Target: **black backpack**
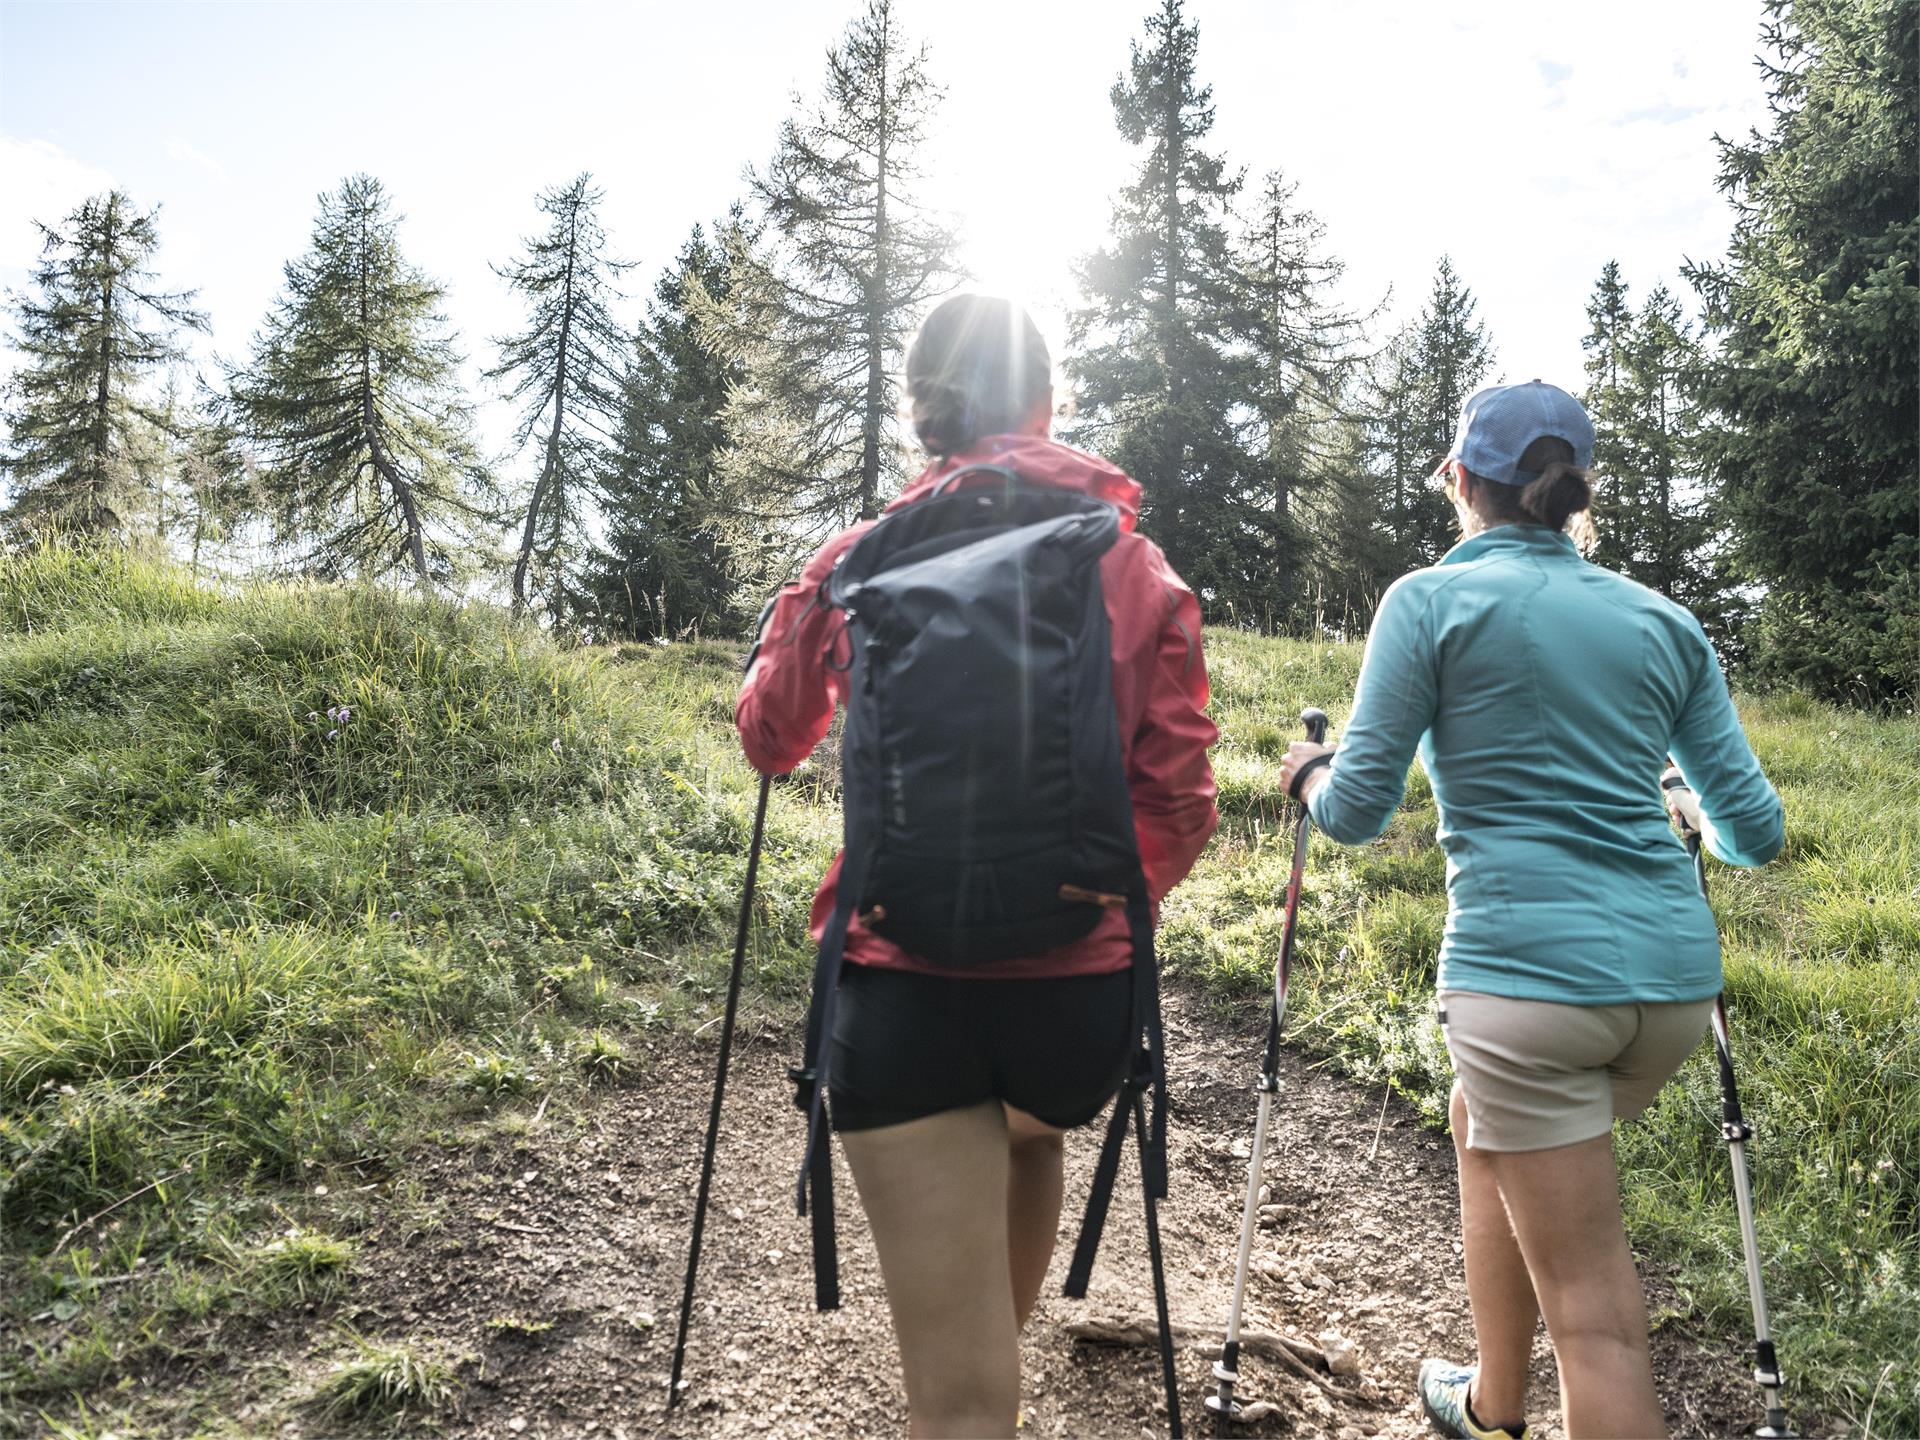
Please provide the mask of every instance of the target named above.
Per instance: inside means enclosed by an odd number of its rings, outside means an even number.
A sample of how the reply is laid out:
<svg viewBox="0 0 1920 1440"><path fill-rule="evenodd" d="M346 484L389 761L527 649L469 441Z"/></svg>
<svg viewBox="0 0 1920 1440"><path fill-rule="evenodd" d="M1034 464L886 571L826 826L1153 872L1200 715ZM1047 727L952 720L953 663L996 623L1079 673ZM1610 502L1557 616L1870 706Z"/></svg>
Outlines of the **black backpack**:
<svg viewBox="0 0 1920 1440"><path fill-rule="evenodd" d="M856 921L918 957L954 970L1051 949L1087 935L1108 907L1127 910L1133 942L1136 1051L1101 1157L1066 1293L1084 1295L1130 1111L1138 1118L1164 1355L1167 1339L1153 1202L1166 1194L1162 1049L1149 902L1140 866L1113 699L1110 636L1099 563L1121 534L1116 507L1076 492L1026 483L1001 466L972 466L953 473L930 497L888 514L846 551L823 588L819 603L845 612L848 686L843 747L844 855L836 905L819 948L802 1065L791 1071L809 1134L795 1201L805 1216L811 1190L817 1306L839 1305L825 1105L837 987L848 926ZM1000 483L957 488L976 478ZM1142 1096L1152 1092L1150 1125Z"/></svg>

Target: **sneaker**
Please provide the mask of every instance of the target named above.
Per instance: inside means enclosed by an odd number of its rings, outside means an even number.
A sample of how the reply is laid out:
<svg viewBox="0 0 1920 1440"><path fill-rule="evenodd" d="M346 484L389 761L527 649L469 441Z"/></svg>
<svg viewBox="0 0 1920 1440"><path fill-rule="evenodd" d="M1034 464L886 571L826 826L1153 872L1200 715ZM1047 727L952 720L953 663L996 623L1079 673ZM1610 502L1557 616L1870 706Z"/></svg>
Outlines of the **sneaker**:
<svg viewBox="0 0 1920 1440"><path fill-rule="evenodd" d="M1530 1440L1530 1427L1524 1425L1518 1432L1482 1425L1472 1416L1468 1404L1469 1390L1477 1369L1454 1365L1441 1360L1427 1359L1419 1372L1418 1387L1427 1415L1440 1433L1454 1440Z"/></svg>

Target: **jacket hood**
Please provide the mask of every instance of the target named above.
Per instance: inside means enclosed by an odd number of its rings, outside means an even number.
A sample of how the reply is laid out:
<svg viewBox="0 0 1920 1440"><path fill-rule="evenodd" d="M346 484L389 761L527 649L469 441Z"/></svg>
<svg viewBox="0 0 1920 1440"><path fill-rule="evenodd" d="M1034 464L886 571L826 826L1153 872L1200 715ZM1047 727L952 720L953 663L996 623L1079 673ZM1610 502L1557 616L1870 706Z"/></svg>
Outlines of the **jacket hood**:
<svg viewBox="0 0 1920 1440"><path fill-rule="evenodd" d="M1073 490L1117 506L1123 532L1136 528L1142 488L1121 470L1105 460L1040 436L1014 433L983 438L967 450L932 463L886 507L888 513L928 496L944 477L965 466L987 464L1004 466L1030 482Z"/></svg>

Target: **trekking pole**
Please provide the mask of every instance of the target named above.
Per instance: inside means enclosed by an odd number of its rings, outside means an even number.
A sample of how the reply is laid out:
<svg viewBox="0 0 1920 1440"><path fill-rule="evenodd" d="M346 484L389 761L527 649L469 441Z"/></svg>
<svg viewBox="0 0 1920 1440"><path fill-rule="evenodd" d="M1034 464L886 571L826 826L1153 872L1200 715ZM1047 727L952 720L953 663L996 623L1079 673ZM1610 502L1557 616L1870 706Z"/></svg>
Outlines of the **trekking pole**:
<svg viewBox="0 0 1920 1440"><path fill-rule="evenodd" d="M671 1411L678 1401L707 1207L744 962L772 775L761 775L727 993L714 1089L709 1117L666 1408Z"/></svg>
<svg viewBox="0 0 1920 1440"><path fill-rule="evenodd" d="M1783 1379L1771 1334L1762 1278L1745 1144L1755 1132L1744 1118L1735 1080L1724 991L1717 998L1709 1021L1715 1045L1722 1098L1722 1136L1728 1143L1755 1333L1753 1380L1762 1388L1766 1422L1754 1432L1757 1440L1795 1440L1782 1403ZM1703 899L1708 896L1702 834L1682 816L1681 831ZM1662 790L1669 792L1689 790L1676 767L1662 776Z"/></svg>
<svg viewBox="0 0 1920 1440"><path fill-rule="evenodd" d="M1244 1298L1258 1213L1262 1166L1272 1099L1278 1088L1279 1039L1285 1016L1287 990L1298 902L1311 819L1305 803L1301 803L1296 827L1290 877L1286 893L1282 936L1274 973L1274 989L1261 1072L1256 1086L1259 1095L1228 1326L1221 1356L1212 1369L1219 1386L1215 1395L1206 1398L1206 1408L1214 1414L1216 1435L1226 1436L1242 1407L1234 1400ZM1327 726L1326 713L1310 707L1299 716L1311 741L1323 744Z"/></svg>

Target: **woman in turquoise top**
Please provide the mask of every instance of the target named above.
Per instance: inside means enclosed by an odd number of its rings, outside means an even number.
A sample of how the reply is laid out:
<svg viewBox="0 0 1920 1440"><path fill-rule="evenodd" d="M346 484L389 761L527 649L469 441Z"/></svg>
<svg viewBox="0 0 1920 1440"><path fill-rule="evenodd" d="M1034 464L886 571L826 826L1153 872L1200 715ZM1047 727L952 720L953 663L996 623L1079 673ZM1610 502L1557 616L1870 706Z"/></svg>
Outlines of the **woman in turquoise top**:
<svg viewBox="0 0 1920 1440"><path fill-rule="evenodd" d="M1620 1220L1611 1121L1639 1113L1700 1040L1722 979L1716 928L1660 801L1657 781L1670 755L1699 799L1697 825L1710 852L1733 865L1764 864L1782 844L1782 810L1742 733L1714 652L1696 620L1677 604L1583 558L1570 529L1590 540L1592 423L1571 395L1541 382L1482 390L1468 401L1442 473L1465 537L1435 566L1405 575L1384 596L1371 632L1349 723L1338 749L1294 744L1284 778L1330 838L1358 845L1381 834L1399 804L1416 750L1432 782L1450 901L1437 983L1456 1079L1452 1100L1467 1276L1480 1359L1473 1369L1430 1360L1421 1371L1422 1399L1441 1432L1462 1437L1524 1436L1527 1368L1535 1326L1544 1312L1560 1369L1563 1419L1569 1437L1664 1435L1664 1415L1653 1390L1642 1292Z"/></svg>

